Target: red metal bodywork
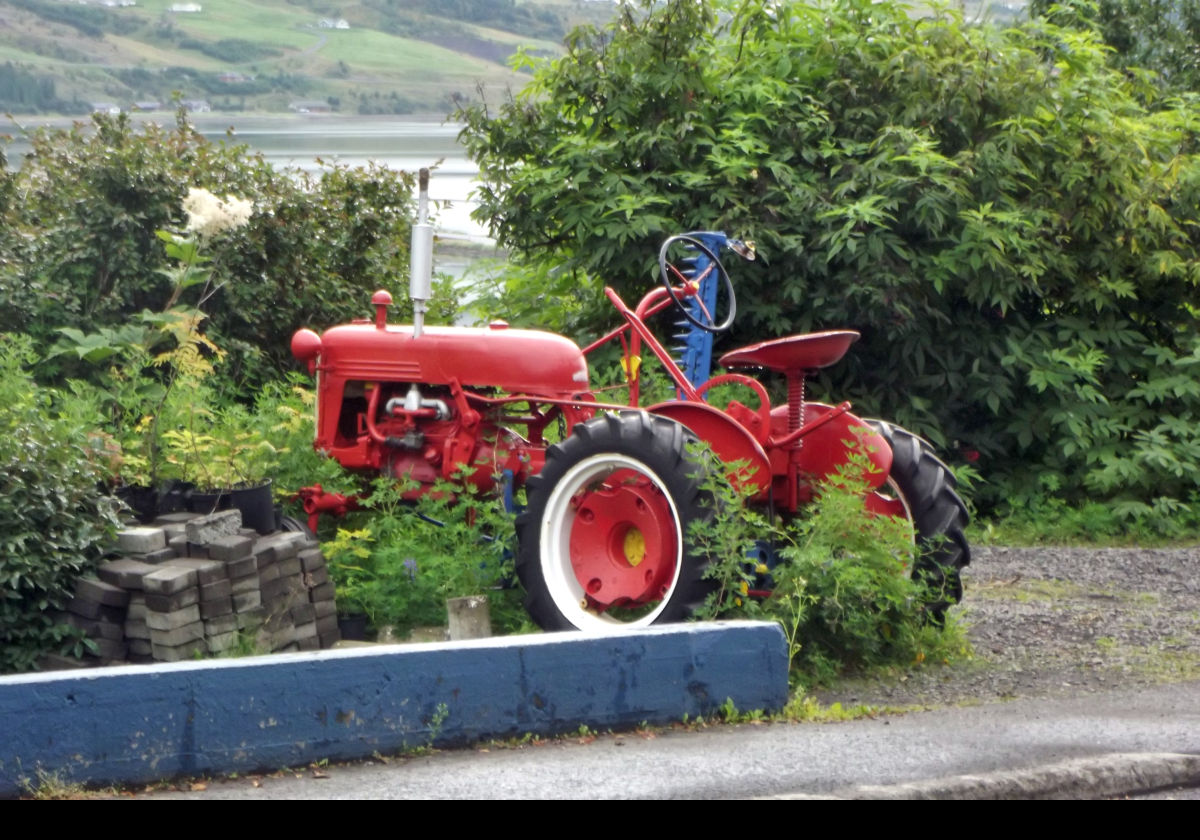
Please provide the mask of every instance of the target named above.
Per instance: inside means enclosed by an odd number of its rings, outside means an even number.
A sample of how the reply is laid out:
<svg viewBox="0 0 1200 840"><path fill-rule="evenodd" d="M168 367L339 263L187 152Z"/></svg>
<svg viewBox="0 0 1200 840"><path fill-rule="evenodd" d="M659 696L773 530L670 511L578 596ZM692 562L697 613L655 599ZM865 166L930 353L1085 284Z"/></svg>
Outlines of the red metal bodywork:
<svg viewBox="0 0 1200 840"><path fill-rule="evenodd" d="M331 328L321 338L319 369L326 379L443 384L456 380L465 387L493 388L511 393L524 393L565 398L588 390L588 370L586 360L578 346L567 338L544 332L511 328L499 321L485 328L427 326L420 337L413 339L411 327L394 325L381 329L374 325L359 323Z"/></svg>
<svg viewBox="0 0 1200 840"><path fill-rule="evenodd" d="M548 333L510 328L499 322L484 328L429 327L414 339L411 327L362 322L332 328L319 338L310 331L300 331L293 340L294 353L318 375L316 446L351 470L381 472L427 484L438 478L453 478L466 468L480 488L491 487L491 476L504 468L526 473L540 469L542 447L499 425L502 420L522 422L536 440L551 417L528 412L524 417L509 417L503 408L507 395L518 394L532 406L543 399L578 402L588 389L587 362L578 347L568 339ZM397 407L414 384L426 405Z"/></svg>
<svg viewBox="0 0 1200 840"><path fill-rule="evenodd" d="M892 454L883 438L849 411L849 402L833 407L803 400L804 376L841 358L858 335L846 330L771 340L726 353L721 362L737 372L714 377L712 384L739 383L751 389L759 403L754 410L734 400L722 411L702 401L709 386L693 387L644 323L646 318L673 304L663 288L657 288L631 310L612 289L604 290L626 323L583 350L566 337L510 327L501 321L482 328L427 327L414 339L412 327L387 324L386 310L392 299L385 291L375 293L376 318L332 328L322 336L305 329L293 336L292 352L318 376L318 420L314 445L351 470L412 480L412 496L426 492L437 479L468 482L481 490L491 489L504 472L518 485L542 470L547 444L542 433L550 423L562 423L564 434L600 410L637 408L640 351L643 344L662 362L682 397L645 409L676 421L710 444L723 460L744 464L734 480L783 509L793 511L809 500L818 482L846 471L852 451L864 456L857 475L873 492L886 481ZM613 339L623 342L629 376L630 406L598 404L589 390L586 353ZM743 372L757 367L787 376L789 404L772 407L762 386ZM310 516L353 509L353 499L324 493L317 485L301 492ZM883 496L870 502L872 509L891 510ZM686 285L677 294L695 293Z"/></svg>

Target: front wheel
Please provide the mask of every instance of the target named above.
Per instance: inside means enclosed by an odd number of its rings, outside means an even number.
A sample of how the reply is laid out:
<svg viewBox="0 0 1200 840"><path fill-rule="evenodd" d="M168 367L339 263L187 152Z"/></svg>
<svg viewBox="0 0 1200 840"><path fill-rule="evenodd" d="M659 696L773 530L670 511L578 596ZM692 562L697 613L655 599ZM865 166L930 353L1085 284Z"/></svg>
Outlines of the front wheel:
<svg viewBox="0 0 1200 840"><path fill-rule="evenodd" d="M903 517L911 521L920 553L913 570L913 577L927 586L929 594L927 609L934 621L941 621L948 607L962 599L963 587L959 571L970 562L970 549L964 534L969 518L966 506L956 492L956 481L952 472L934 453L932 446L921 438L901 428L879 420L873 420L869 423L886 441L894 454L887 482L868 498L868 507L875 512Z"/></svg>
<svg viewBox="0 0 1200 840"><path fill-rule="evenodd" d="M681 425L665 418L641 412L602 415L577 426L569 438L547 450L544 470L528 484L528 506L516 523L519 546L515 569L527 593L525 606L536 623L546 630L634 627L683 620L702 604L713 586L704 576L706 560L693 553L688 535L689 524L710 514L703 485L706 470L700 455L687 447L695 440Z"/></svg>

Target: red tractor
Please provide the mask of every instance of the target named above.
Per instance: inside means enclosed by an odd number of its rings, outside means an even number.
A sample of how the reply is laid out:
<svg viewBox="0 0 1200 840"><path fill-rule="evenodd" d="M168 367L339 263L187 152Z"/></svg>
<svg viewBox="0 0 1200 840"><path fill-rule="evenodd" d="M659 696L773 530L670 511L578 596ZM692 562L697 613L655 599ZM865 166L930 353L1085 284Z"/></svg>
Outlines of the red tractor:
<svg viewBox="0 0 1200 840"><path fill-rule="evenodd" d="M604 291L625 323L584 349L560 335L513 328L500 320L481 328L423 326L433 235L425 221L424 172L419 224L414 227L412 282L414 325L389 324L390 293L374 294L375 316L318 333L302 328L292 339L292 352L318 378L315 446L351 471L413 479L422 493L438 479L468 482L481 490L526 489L527 505L517 520L517 569L531 617L545 629L639 626L684 619L701 604L712 587L705 578L706 558L691 550L688 523L705 515L702 457L689 443L704 440L723 461L746 465L734 479L758 502L788 515L812 499L814 488L846 466L853 450L868 457L866 506L875 513L907 518L924 550L914 573L940 589L935 612L962 595L958 572L970 559L963 530L969 519L952 474L924 440L897 427L850 414L850 404L829 405L805 400L805 377L840 360L859 334L845 330L777 338L727 352L718 361L727 372L708 378L705 354L713 333L729 328L735 315L734 288L716 253L724 247L752 260L753 247L711 231L670 237L659 252L662 283L631 309L611 287ZM621 341L630 402L619 405L598 401L589 384L588 354L610 341ZM642 347L655 356L677 387L675 398L640 407ZM645 325L649 317L672 307L682 316L684 344L675 358ZM301 492L312 525L321 512L344 512L354 501L314 486ZM731 399L722 411L704 401L711 388L732 383L750 390L757 406ZM765 386L746 372L782 373L787 385L787 404L772 407ZM548 444L548 430L562 442Z"/></svg>

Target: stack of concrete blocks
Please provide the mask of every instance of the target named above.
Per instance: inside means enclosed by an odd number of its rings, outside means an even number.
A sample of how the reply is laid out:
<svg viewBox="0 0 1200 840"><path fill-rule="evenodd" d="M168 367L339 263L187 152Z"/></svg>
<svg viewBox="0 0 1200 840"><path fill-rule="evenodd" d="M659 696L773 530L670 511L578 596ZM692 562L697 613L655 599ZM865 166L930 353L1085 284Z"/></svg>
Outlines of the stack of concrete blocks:
<svg viewBox="0 0 1200 840"><path fill-rule="evenodd" d="M124 626L130 597L128 591L100 580L81 579L77 583L73 597L64 611L55 616L59 621L81 630L92 642L95 649L89 654L89 658L106 663L126 660L129 650ZM78 661L56 656L50 658L54 667L77 666Z"/></svg>
<svg viewBox="0 0 1200 840"><path fill-rule="evenodd" d="M64 619L83 630L98 647L91 663L178 661L229 652L243 638L253 641L254 651L311 650L331 646L339 639L333 587L316 541L299 532L278 532L263 536L241 527L240 513L235 510L206 515L181 513L162 516L150 526L126 528L118 534L118 548L124 556L99 566L99 580L80 580ZM63 664L46 662L47 668Z"/></svg>
<svg viewBox="0 0 1200 840"><path fill-rule="evenodd" d="M273 650L312 650L329 646L339 639L333 586L329 579L324 558L319 549L302 534L294 532L281 532L258 539L251 544L237 546L236 550L254 558L260 583L261 607L264 619L259 637L260 644Z"/></svg>

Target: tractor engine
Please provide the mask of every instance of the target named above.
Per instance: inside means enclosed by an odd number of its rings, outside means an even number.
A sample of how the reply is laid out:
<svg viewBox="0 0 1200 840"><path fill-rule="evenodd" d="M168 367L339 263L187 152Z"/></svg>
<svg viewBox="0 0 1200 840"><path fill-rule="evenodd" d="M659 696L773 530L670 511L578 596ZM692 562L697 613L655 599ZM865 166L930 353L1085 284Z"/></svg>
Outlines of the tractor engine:
<svg viewBox="0 0 1200 840"><path fill-rule="evenodd" d="M511 328L500 320L482 328L424 327L418 334L412 326L387 325L386 312L393 298L381 290L372 297L377 318L334 327L320 335L308 329L299 330L292 339L292 353L317 376L317 408L315 448L338 460L347 469L367 474L380 474L419 483L409 494L420 495L438 478L465 481L483 491L493 488L497 476L508 471L518 483L541 470L544 458L543 428L555 418L538 412L531 403L513 402L512 394L555 400L578 399L588 391L588 366L578 346L561 335ZM524 436L508 427L516 425L525 427Z"/></svg>

